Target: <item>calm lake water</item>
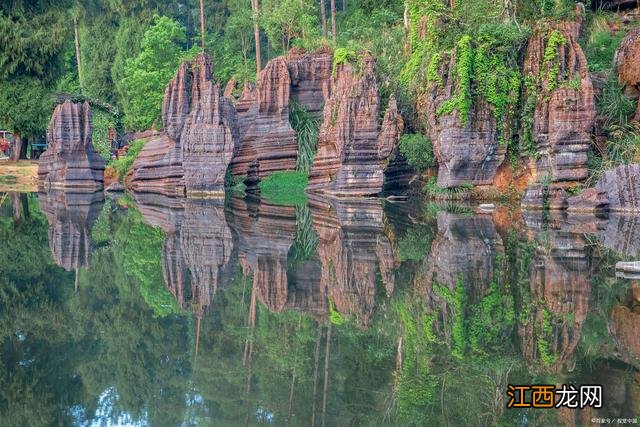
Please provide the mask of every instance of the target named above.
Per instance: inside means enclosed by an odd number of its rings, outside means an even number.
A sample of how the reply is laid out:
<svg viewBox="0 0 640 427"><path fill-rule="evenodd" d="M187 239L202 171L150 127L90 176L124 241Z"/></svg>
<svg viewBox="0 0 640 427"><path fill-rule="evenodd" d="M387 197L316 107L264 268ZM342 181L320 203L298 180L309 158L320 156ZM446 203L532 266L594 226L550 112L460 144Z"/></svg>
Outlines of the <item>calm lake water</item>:
<svg viewBox="0 0 640 427"><path fill-rule="evenodd" d="M589 424L593 418L636 418L640 404L640 289L634 277L616 277L616 261L638 259L640 248L640 217L596 217L537 212L524 213L503 206L486 214L471 206L355 200L309 199L307 204L283 207L267 200L231 198L223 202L172 199L155 196L128 196L106 200L99 195L47 194L0 194L0 425L149 425L158 426L227 425L530 425ZM603 387L602 408L507 408L507 385L599 384Z"/></svg>

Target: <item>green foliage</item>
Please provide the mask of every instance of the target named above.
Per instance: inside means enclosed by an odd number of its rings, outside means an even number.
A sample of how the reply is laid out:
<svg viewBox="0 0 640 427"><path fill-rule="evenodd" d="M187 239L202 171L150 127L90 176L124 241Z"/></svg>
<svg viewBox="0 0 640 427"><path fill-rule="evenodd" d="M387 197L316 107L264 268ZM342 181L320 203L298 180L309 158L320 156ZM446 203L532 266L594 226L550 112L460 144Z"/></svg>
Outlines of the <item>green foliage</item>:
<svg viewBox="0 0 640 427"><path fill-rule="evenodd" d="M467 125L472 104L471 84L473 73L473 49L471 45L471 37L465 34L458 42L456 46L456 56L455 75L456 87L455 94L449 99L439 106L436 112L438 116L450 114L456 109L460 116L462 125Z"/></svg>
<svg viewBox="0 0 640 427"><path fill-rule="evenodd" d="M108 132L109 128L115 128L117 124L114 116L100 109L92 108L93 126L93 130L92 139L93 145L96 150L104 160L109 160L111 157L111 142L108 137Z"/></svg>
<svg viewBox="0 0 640 427"><path fill-rule="evenodd" d="M609 31L604 31L600 30L591 34L587 43L585 50L589 67L589 71L593 72L604 71L611 71L613 67L613 62L615 53L622 39L622 35L613 34Z"/></svg>
<svg viewBox="0 0 640 427"><path fill-rule="evenodd" d="M468 183L462 184L458 186L449 188L444 188L437 185L437 177L431 177L427 182L423 188L423 192L427 195L436 199L447 200L463 200L469 198L470 192L473 188L473 185Z"/></svg>
<svg viewBox="0 0 640 427"><path fill-rule="evenodd" d="M296 163L296 170L308 174L310 170L317 148L319 132L319 124L318 120L309 114L304 107L292 100L289 105L289 121L296 134L296 140L298 145L298 149Z"/></svg>
<svg viewBox="0 0 640 427"><path fill-rule="evenodd" d="M260 180L259 186L262 196L277 204L290 205L305 205L307 200L304 190L308 183L308 178L306 174L302 172L292 171L279 171L273 173L261 181Z"/></svg>
<svg viewBox="0 0 640 427"><path fill-rule="evenodd" d="M598 115L604 117L605 121L605 127L616 127L624 129L628 128L629 122L635 112L636 106L636 102L625 96L623 87L618 81L616 76L611 75L602 90L598 94L596 98L596 108Z"/></svg>
<svg viewBox="0 0 640 427"><path fill-rule="evenodd" d="M557 30L553 30L549 36L543 56L543 63L546 68L547 66L546 87L548 93L552 92L558 85L558 81L560 66L558 61L559 55L559 47L565 45L567 41L565 37Z"/></svg>
<svg viewBox="0 0 640 427"><path fill-rule="evenodd" d="M185 54L182 47L186 40L185 29L177 22L163 16L154 18L154 24L145 32L141 45L141 50L137 57L126 62L122 84L126 94L122 100L125 117L125 125L128 129L137 130L147 129L159 120L165 87L175 72Z"/></svg>
<svg viewBox="0 0 640 427"><path fill-rule="evenodd" d="M333 65L332 71L334 75L337 67L339 65L350 63L354 63L357 61L358 57L357 53L353 50L345 48L337 48L334 50Z"/></svg>
<svg viewBox="0 0 640 427"><path fill-rule="evenodd" d="M433 150L432 143L424 135L415 133L417 134L403 134L399 141L399 149L406 159L408 164L418 172L423 172L429 168L435 167L437 163Z"/></svg>
<svg viewBox="0 0 640 427"><path fill-rule="evenodd" d="M296 233L294 242L289 251L288 258L293 263L303 262L309 260L316 252L318 241L318 236L313 228L311 211L306 203L301 205L296 205Z"/></svg>
<svg viewBox="0 0 640 427"><path fill-rule="evenodd" d="M401 261L423 261L429 253L433 241L435 237L433 227L426 225L420 225L411 228L399 239L397 247L398 247L398 255Z"/></svg>
<svg viewBox="0 0 640 427"><path fill-rule="evenodd" d="M123 181L126 175L132 167L135 160L147 141L141 140L135 140L130 144L127 152L125 156L118 159L112 161L111 164L118 173L119 179L121 181Z"/></svg>
<svg viewBox="0 0 640 427"><path fill-rule="evenodd" d="M280 47L281 53L285 53L294 45L302 47L313 47L313 40L320 36L320 29L318 23L318 16L315 10L315 3L311 0L264 0L261 4L261 26L264 30L272 47Z"/></svg>
<svg viewBox="0 0 640 427"><path fill-rule="evenodd" d="M0 125L13 130L25 136L40 136L46 128L53 104L53 100L48 96L49 90L40 79L26 76L0 80Z"/></svg>

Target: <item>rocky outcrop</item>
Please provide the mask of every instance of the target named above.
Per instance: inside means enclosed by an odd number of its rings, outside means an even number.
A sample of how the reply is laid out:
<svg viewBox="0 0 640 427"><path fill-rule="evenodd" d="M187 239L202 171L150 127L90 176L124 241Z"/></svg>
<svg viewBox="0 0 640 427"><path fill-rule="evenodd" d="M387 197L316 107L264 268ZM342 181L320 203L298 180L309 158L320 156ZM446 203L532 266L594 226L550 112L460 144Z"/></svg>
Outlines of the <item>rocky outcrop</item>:
<svg viewBox="0 0 640 427"><path fill-rule="evenodd" d="M369 54L363 54L359 57L357 66L348 62L338 64L331 79L330 96L324 107L322 124L319 136L318 149L311 168L308 188L313 191L346 196L357 196L377 194L381 191L384 179L383 171L399 137L402 133L404 124L398 111L395 99L391 98L381 127L379 120L380 110L380 97L374 70L374 60Z"/></svg>
<svg viewBox="0 0 640 427"><path fill-rule="evenodd" d="M41 192L38 197L40 208L47 218L49 225L49 245L56 264L68 271L80 268L88 268L90 264L92 248L92 238L91 233L93 226L101 211L104 199L102 192L90 193L70 193L57 190L52 190L48 192Z"/></svg>
<svg viewBox="0 0 640 427"><path fill-rule="evenodd" d="M218 200L198 200L171 198L147 194L135 194L136 203L146 222L151 225L161 227L166 234L162 258L165 285L182 308L189 310L201 317L211 305L217 290L227 287L233 278L235 248L234 239L226 220L224 203Z"/></svg>
<svg viewBox="0 0 640 427"><path fill-rule="evenodd" d="M545 179L552 183L580 181L587 177L587 155L590 145L590 132L594 124L595 110L593 87L589 74L586 57L578 42L581 24L581 17L574 21L547 22L535 30L525 54L524 73L525 81L529 81L525 90L525 102L535 101L531 127L523 129L521 137L525 139L531 139L537 150L536 173L539 181Z"/></svg>
<svg viewBox="0 0 640 427"><path fill-rule="evenodd" d="M317 252L321 265L320 283L338 313L346 317L354 317L359 327L367 328L370 324L376 300L376 281L379 276L388 296L392 295L395 283L393 272L394 258L391 243L385 232L383 207L381 201L368 199L356 200L332 200L313 198L310 202L314 228L319 237Z"/></svg>
<svg viewBox="0 0 640 427"><path fill-rule="evenodd" d="M531 184L526 190L521 202L521 207L525 209L563 209L567 207L566 192L564 189L559 187L540 184Z"/></svg>
<svg viewBox="0 0 640 427"><path fill-rule="evenodd" d="M332 64L332 54L327 48L310 53L302 53L295 50L285 56L275 58L269 62L259 75L257 87L247 82L241 97L235 104L238 114L239 136L239 150L231 165L232 174L239 176L247 175L250 166L253 161L258 160L260 177L263 178L276 171L295 170L297 155L296 135L289 122L289 106L292 99L313 115L318 115L328 95L328 88Z"/></svg>
<svg viewBox="0 0 640 427"><path fill-rule="evenodd" d="M39 191L54 189L71 189L75 192L93 192L102 190L103 186L105 163L94 149L92 143L92 133L93 129L91 107L87 102L77 103L67 100L55 107L47 131L47 139L48 149L39 157L38 172L38 185Z"/></svg>
<svg viewBox="0 0 640 427"><path fill-rule="evenodd" d="M198 55L193 61L182 63L176 74L167 86L163 100L162 117L164 131L147 142L134 163L128 185L135 191L157 193L170 196L185 195L192 197L219 197L224 195L224 178L228 166L237 151L238 143L238 134L235 109L230 100L221 96L220 85L212 83L212 69L210 57L205 53Z"/></svg>
<svg viewBox="0 0 640 427"><path fill-rule="evenodd" d="M493 107L481 96L475 96L465 122L457 108L448 113L440 114L439 109L454 96L456 89L456 74L457 56L455 51L448 62L444 61L438 73L442 79L442 84L437 81L430 82L423 102L424 106L421 114L427 122L428 135L432 142L434 153L438 161L438 186L447 188L469 183L476 185L488 185L492 184L498 168L504 160L508 144L500 144L497 126L497 120L493 113ZM506 130L510 129L505 121L501 127Z"/></svg>
<svg viewBox="0 0 640 427"><path fill-rule="evenodd" d="M632 98L637 99L640 94L640 28L635 28L628 33L622 41L615 55L615 62L620 82L625 85L625 93ZM640 103L638 103L635 118L636 121L640 121Z"/></svg>
<svg viewBox="0 0 640 427"><path fill-rule="evenodd" d="M616 212L640 212L640 165L637 164L619 166L614 169L606 171L603 176L593 189L586 190L579 195L568 200L570 209L588 211L594 211L600 209L605 209Z"/></svg>

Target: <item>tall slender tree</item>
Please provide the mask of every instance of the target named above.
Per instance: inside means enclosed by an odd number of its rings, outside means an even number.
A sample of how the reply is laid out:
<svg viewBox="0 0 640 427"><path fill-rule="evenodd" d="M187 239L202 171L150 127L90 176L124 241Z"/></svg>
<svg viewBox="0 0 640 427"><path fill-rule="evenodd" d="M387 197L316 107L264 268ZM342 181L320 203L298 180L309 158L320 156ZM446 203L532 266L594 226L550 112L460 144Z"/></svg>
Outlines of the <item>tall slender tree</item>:
<svg viewBox="0 0 640 427"><path fill-rule="evenodd" d="M200 0L200 12L201 32L201 43L202 49L204 52L205 48L205 30L204 9L204 0Z"/></svg>
<svg viewBox="0 0 640 427"><path fill-rule="evenodd" d="M253 12L254 30L255 47L256 55L256 78L258 78L261 70L261 62L260 39L260 33L258 20L259 10L259 0L251 0L252 8Z"/></svg>
<svg viewBox="0 0 640 427"><path fill-rule="evenodd" d="M322 31L323 37L327 38L327 24L326 9L326 5L325 0L320 0L321 21L322 25Z"/></svg>
<svg viewBox="0 0 640 427"><path fill-rule="evenodd" d="M77 66L78 80L80 88L80 92L83 93L83 81L81 67L81 58L80 49L79 34L78 29L77 16L74 15L73 19L74 27L75 50L76 54L76 62Z"/></svg>
<svg viewBox="0 0 640 427"><path fill-rule="evenodd" d="M330 0L331 15L332 33L333 43L334 41L335 44L337 35L336 30L336 7L335 0Z"/></svg>

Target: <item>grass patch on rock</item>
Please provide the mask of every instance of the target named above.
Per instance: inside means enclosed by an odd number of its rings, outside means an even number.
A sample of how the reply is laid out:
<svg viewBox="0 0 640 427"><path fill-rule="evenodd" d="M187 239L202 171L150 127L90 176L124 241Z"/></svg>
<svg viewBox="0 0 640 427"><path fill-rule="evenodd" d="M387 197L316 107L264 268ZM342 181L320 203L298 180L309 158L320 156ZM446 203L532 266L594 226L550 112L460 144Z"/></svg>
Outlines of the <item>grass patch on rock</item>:
<svg viewBox="0 0 640 427"><path fill-rule="evenodd" d="M305 173L297 171L279 171L273 173L264 179L258 184L261 191L261 195L270 201L276 204L289 205L304 205L308 201L304 191L308 183L308 178Z"/></svg>

